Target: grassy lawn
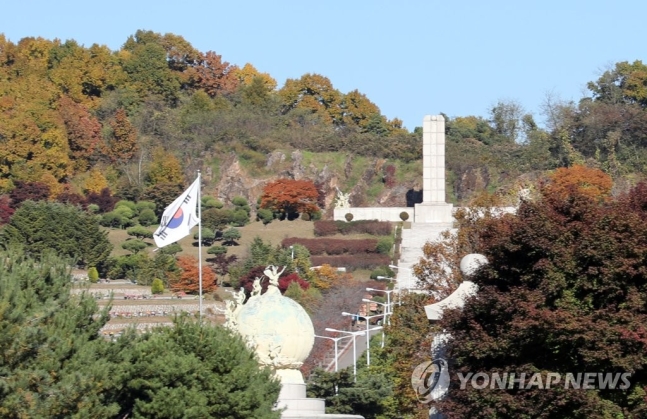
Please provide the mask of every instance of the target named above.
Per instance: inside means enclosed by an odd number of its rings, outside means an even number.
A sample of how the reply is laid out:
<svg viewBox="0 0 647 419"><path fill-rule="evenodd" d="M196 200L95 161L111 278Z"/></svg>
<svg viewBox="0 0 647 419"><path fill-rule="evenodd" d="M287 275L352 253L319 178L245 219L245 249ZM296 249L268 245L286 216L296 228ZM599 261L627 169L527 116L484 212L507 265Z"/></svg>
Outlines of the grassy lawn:
<svg viewBox="0 0 647 419"><path fill-rule="evenodd" d="M237 255L241 259L247 256L247 251L254 238L258 236L275 246L280 244L282 240L289 237L314 238L314 222L296 219L292 221L282 221L276 220L266 226L260 222L253 222L243 227L239 227L242 236L238 246L229 246L227 255ZM108 238L114 246L113 256L127 255L129 252L121 248L121 244L129 238L125 230L108 229ZM179 254L198 257L198 247L196 242L193 238L193 234L198 230L194 227L192 234L179 241L183 251ZM349 239L373 238L373 236L366 234L342 235L338 234L330 237ZM352 273L358 280L368 280L371 271L358 270ZM145 240L150 245L147 251L151 257L156 247L151 240ZM208 256L207 247L203 245L202 250L203 262ZM149 230L154 231L158 226L151 226Z"/></svg>
<svg viewBox="0 0 647 419"><path fill-rule="evenodd" d="M279 245L284 238L291 237L295 237L314 238L314 226L312 222L299 220L289 221L275 221L265 226L260 222L254 222L242 227L238 227L242 235L238 246L230 246L227 254L233 254L240 258L245 257L248 247L256 236L260 236L264 241L272 243L274 245ZM129 252L121 248L121 244L129 238L125 230L115 229L108 229L108 237L110 241L114 246L112 256L119 256L128 254ZM179 243L183 249L180 255L187 255L198 258L198 247L196 242L193 238L193 234L197 231L197 227L192 230L192 234L179 241ZM151 256L156 248L151 239L145 241L150 244L148 251ZM203 246L202 251L203 259L209 256L206 252L207 247ZM151 226L149 230L154 231L158 226Z"/></svg>

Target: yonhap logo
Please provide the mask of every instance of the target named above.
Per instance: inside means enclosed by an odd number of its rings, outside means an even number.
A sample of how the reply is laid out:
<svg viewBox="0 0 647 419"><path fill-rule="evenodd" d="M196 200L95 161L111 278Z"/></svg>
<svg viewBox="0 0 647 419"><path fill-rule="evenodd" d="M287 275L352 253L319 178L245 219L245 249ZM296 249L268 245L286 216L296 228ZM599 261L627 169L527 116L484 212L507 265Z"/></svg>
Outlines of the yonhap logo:
<svg viewBox="0 0 647 419"><path fill-rule="evenodd" d="M429 403L441 399L448 391L450 383L450 378L447 360L440 358L432 361L427 361L420 364L414 369L411 379L412 386L418 398L421 403Z"/></svg>
<svg viewBox="0 0 647 419"><path fill-rule="evenodd" d="M482 372L474 373L470 372L466 374L459 372L457 376L460 390L464 390L469 386L475 390L490 389L508 390L517 389L535 389L548 390L559 388L581 390L626 390L631 386L630 378L633 374L626 372L606 373L598 372L576 373L559 373L553 372L541 373L497 372L488 373ZM447 361L441 357L432 361L427 361L417 365L412 374L411 383L419 402L426 404L444 398L449 389L451 379Z"/></svg>
<svg viewBox="0 0 647 419"><path fill-rule="evenodd" d="M560 386L565 389L588 390L598 389L605 390L627 390L631 384L629 380L631 373L599 373L595 372L579 373L568 373L564 374L551 372L545 374L539 373L528 374L526 373L504 372L485 373L481 372L475 374L470 372L466 374L458 373L457 375L461 390L466 389L468 384L473 388L478 390L487 388L504 390L509 389L544 389L549 390Z"/></svg>

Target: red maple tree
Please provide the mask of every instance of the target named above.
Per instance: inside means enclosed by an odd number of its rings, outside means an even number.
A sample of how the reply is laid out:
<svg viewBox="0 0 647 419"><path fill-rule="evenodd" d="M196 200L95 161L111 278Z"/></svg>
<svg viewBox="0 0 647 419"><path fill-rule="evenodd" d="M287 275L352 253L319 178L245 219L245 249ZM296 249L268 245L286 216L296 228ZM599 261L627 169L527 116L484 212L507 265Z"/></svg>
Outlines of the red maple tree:
<svg viewBox="0 0 647 419"><path fill-rule="evenodd" d="M319 210L318 203L319 194L315 185L311 180L304 180L279 179L266 185L261 200L261 207L289 216L301 213L306 213L311 214Z"/></svg>
<svg viewBox="0 0 647 419"><path fill-rule="evenodd" d="M177 262L177 263L181 270L181 273L178 279L173 281L169 284L170 288L173 292L183 292L191 294L198 293L199 291L199 278L198 261L196 258L189 256L179 256ZM202 286L203 292L212 292L217 289L216 276L212 269L207 266L202 266Z"/></svg>

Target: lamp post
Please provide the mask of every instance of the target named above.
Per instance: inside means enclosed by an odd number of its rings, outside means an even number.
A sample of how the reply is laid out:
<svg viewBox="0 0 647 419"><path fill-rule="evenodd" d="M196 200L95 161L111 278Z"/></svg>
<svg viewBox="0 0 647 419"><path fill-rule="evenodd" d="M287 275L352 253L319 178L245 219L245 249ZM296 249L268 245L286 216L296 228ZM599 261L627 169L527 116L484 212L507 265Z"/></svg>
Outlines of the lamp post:
<svg viewBox="0 0 647 419"><path fill-rule="evenodd" d="M347 336L337 337L330 337L315 335L316 338L320 338L333 340L335 345L335 372L339 371L338 370L338 342L339 340L347 338Z"/></svg>
<svg viewBox="0 0 647 419"><path fill-rule="evenodd" d="M330 328L326 328L325 331L339 333L347 334L352 335L353 341L353 367L354 381L356 381L356 362L357 358L356 345L356 337L359 335L364 334L364 332L354 332L346 331Z"/></svg>
<svg viewBox="0 0 647 419"><path fill-rule="evenodd" d="M377 276L376 279L378 280L395 281L395 278L384 276Z"/></svg>
<svg viewBox="0 0 647 419"><path fill-rule="evenodd" d="M383 290L372 288L368 288L367 286L366 291L373 292L382 292L386 293L387 297L387 301L388 311L387 309L388 314L392 314L393 312L391 303L391 299L390 297L391 293L395 292L395 290ZM377 278L380 279L382 278L387 279L391 279L393 278L382 277L378 276ZM389 319L390 321L390 316Z"/></svg>
<svg viewBox="0 0 647 419"><path fill-rule="evenodd" d="M292 245L288 247L291 249L291 259L294 260L294 246Z"/></svg>
<svg viewBox="0 0 647 419"><path fill-rule="evenodd" d="M383 308L384 312L382 313L384 316L383 323L390 324L390 320L389 311L388 312L389 307L387 303L382 303L377 301L366 299L362 299L362 301L368 303L381 305L384 309ZM383 344L384 342L384 332L383 334ZM382 343L382 347L384 346Z"/></svg>
<svg viewBox="0 0 647 419"><path fill-rule="evenodd" d="M367 366L370 366L370 336L369 331L370 323L370 319L378 317L384 317L384 313L370 316L367 315L365 316L357 316L364 318L366 323L366 336L367 356ZM346 312L342 312L342 316L355 316L357 315ZM380 330L381 327L372 329L370 330Z"/></svg>

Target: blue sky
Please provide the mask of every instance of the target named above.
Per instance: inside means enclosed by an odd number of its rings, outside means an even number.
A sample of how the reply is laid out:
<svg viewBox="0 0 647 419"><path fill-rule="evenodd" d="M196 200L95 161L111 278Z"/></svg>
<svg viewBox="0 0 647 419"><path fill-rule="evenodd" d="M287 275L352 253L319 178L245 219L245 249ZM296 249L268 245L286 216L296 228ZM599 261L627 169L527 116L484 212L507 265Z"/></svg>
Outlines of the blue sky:
<svg viewBox="0 0 647 419"><path fill-rule="evenodd" d="M400 118L409 130L420 125L424 115L443 112L451 117L472 115L487 116L491 106L500 100L516 100L541 123L541 106L547 96L576 101L587 94L586 83L597 79L603 70L620 61L647 60L647 24L647 1L555 0L426 1L418 0L332 0L315 2L303 0L247 1L217 1L117 0L102 2L71 0L25 0L4 2L0 15L0 31L14 43L27 36L41 36L48 39L73 39L87 47L96 42L116 50L139 29L180 35L201 51L216 51L225 61L241 66L248 62L276 79L280 88L287 78L298 78L307 73L317 73L329 78L334 87L344 93L357 89L374 102L389 119Z"/></svg>

